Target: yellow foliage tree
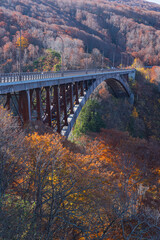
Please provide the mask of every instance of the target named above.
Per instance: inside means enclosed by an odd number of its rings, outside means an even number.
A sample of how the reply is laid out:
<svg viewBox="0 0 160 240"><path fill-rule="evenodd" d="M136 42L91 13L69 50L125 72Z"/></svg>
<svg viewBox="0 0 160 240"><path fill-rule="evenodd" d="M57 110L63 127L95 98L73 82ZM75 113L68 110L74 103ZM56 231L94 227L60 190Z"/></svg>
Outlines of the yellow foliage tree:
<svg viewBox="0 0 160 240"><path fill-rule="evenodd" d="M132 112L132 116L135 118L138 118L138 113L136 109L136 108L135 106Z"/></svg>
<svg viewBox="0 0 160 240"><path fill-rule="evenodd" d="M132 67L137 69L138 68L143 68L143 64L139 58L135 58L133 63L132 66Z"/></svg>
<svg viewBox="0 0 160 240"><path fill-rule="evenodd" d="M19 47L21 46L22 49L27 48L29 44L28 39L23 36L19 37L18 37L16 44L18 48Z"/></svg>

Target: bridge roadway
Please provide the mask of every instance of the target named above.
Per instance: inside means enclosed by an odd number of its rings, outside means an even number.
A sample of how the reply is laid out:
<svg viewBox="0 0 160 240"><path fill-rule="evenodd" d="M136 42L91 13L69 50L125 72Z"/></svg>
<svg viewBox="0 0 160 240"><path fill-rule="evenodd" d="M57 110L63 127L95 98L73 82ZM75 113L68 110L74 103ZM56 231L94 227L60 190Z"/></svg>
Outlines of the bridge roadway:
<svg viewBox="0 0 160 240"><path fill-rule="evenodd" d="M45 122L54 128L63 135L68 136L82 108L90 95L99 84L104 81L110 86L113 91L113 94L117 97L126 96L132 104L134 100L134 97L129 86L129 78L135 79L135 69L92 69L90 70L69 71L59 72L45 72L23 73L0 74L0 95L6 96L6 101L5 106L9 109L14 107L14 110L21 120L23 124L29 121L38 120Z"/></svg>

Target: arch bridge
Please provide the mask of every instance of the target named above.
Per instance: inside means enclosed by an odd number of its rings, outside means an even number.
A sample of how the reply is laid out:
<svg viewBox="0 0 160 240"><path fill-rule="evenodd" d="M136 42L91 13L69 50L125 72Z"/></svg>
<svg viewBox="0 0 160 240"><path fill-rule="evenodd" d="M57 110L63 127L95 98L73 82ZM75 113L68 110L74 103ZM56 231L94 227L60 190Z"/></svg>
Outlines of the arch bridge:
<svg viewBox="0 0 160 240"><path fill-rule="evenodd" d="M135 69L102 69L100 70L87 70L58 72L24 73L18 74L14 73L10 74L0 74L0 95L5 96L4 106L9 109L10 109L18 116L22 124L26 124L28 122L37 120L42 121L52 127L58 132L67 137L71 130L82 108L95 88L104 81L110 86L113 91L113 94L117 97L122 97L126 96L132 105L134 101L134 96L129 86L129 80L131 77L134 81L135 75Z"/></svg>

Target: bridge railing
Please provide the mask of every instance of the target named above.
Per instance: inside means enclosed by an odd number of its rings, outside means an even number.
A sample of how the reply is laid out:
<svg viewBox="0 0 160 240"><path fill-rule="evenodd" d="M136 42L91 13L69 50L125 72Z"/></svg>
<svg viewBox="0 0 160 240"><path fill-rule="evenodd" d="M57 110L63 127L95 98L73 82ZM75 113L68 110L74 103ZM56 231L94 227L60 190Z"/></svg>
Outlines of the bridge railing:
<svg viewBox="0 0 160 240"><path fill-rule="evenodd" d="M0 83L17 82L21 81L36 80L50 79L55 78L72 76L81 75L91 74L107 72L111 71L124 70L122 69L85 69L81 70L73 70L69 71L49 72L29 72L23 73L25 72L18 74L20 73L1 73L0 76Z"/></svg>

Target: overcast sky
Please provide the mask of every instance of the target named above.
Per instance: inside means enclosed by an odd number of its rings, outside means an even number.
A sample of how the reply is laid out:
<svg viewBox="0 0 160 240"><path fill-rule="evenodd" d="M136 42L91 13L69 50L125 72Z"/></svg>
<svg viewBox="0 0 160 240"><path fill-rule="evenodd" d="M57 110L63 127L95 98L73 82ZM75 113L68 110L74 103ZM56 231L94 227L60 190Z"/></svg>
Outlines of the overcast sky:
<svg viewBox="0 0 160 240"><path fill-rule="evenodd" d="M147 0L148 2L152 2L160 4L160 0Z"/></svg>

